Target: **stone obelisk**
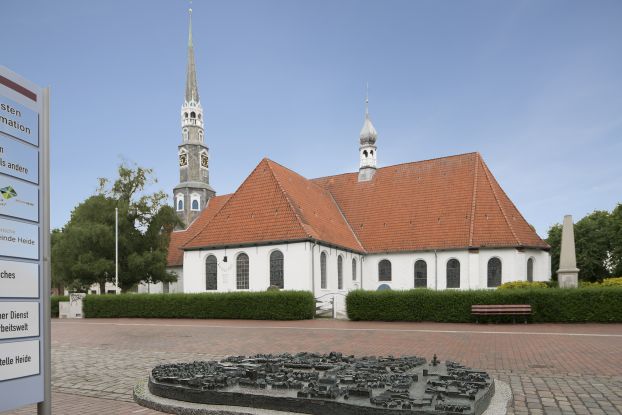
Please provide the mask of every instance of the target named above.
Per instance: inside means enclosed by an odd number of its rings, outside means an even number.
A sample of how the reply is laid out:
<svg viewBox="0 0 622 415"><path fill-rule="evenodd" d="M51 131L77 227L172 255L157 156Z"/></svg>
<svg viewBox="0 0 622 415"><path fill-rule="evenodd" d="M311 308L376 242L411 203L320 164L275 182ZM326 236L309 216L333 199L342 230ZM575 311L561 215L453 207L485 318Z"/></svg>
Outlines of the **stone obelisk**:
<svg viewBox="0 0 622 415"><path fill-rule="evenodd" d="M560 288L578 288L578 274L579 270L576 266L576 258L574 232L574 227L571 215L565 215L563 223L560 259L560 267L557 272L558 278L558 283Z"/></svg>

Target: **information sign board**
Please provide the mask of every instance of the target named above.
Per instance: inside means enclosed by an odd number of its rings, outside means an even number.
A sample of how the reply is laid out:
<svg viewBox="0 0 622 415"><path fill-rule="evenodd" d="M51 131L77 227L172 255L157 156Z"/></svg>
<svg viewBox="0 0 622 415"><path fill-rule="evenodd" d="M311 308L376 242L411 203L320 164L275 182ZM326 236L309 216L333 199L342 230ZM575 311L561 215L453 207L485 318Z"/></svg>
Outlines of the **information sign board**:
<svg viewBox="0 0 622 415"><path fill-rule="evenodd" d="M0 65L0 412L14 409L26 405L36 403L40 415L51 415L50 394L50 325L49 196L49 90L40 88Z"/></svg>
<svg viewBox="0 0 622 415"><path fill-rule="evenodd" d="M0 260L0 292L4 298L39 298L39 265L36 263Z"/></svg>

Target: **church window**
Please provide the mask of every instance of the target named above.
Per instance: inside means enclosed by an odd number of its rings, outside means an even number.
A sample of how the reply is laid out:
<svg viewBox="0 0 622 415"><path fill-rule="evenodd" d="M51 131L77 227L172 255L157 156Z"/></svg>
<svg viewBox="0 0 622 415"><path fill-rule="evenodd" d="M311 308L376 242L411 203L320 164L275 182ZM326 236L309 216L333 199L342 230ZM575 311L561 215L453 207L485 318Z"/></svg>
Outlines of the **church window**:
<svg viewBox="0 0 622 415"><path fill-rule="evenodd" d="M236 285L237 289L249 289L249 259L248 255L244 253L240 253L237 258L236 263Z"/></svg>
<svg viewBox="0 0 622 415"><path fill-rule="evenodd" d="M460 288L460 262L456 259L450 259L447 263L447 281L446 288Z"/></svg>
<svg viewBox="0 0 622 415"><path fill-rule="evenodd" d="M186 118L188 118L188 114L186 111L184 114L185 119Z"/></svg>
<svg viewBox="0 0 622 415"><path fill-rule="evenodd" d="M191 112L190 117L194 119L195 117L196 119L196 114L193 110L193 112Z"/></svg>
<svg viewBox="0 0 622 415"><path fill-rule="evenodd" d="M324 253L323 251L320 256L320 263L321 283L321 288L326 290L327 286L326 265L326 260L327 260L325 251Z"/></svg>
<svg viewBox="0 0 622 415"><path fill-rule="evenodd" d="M284 287L284 257L282 252L277 250L278 251L273 251L270 255L270 286L274 286L283 289Z"/></svg>
<svg viewBox="0 0 622 415"><path fill-rule="evenodd" d="M355 281L356 281L357 277L357 263L355 258L353 258L352 261L352 280Z"/></svg>
<svg viewBox="0 0 622 415"><path fill-rule="evenodd" d="M529 258L527 262L527 281L532 282L533 282L533 275L534 261L535 263L534 258Z"/></svg>
<svg viewBox="0 0 622 415"><path fill-rule="evenodd" d="M369 157L368 156L368 154L367 150L364 150L363 153L365 158Z"/></svg>
<svg viewBox="0 0 622 415"><path fill-rule="evenodd" d="M392 280L391 269L391 263L390 261L385 259L385 260L380 261L378 265L378 276L379 274L378 280L381 281L390 281Z"/></svg>
<svg viewBox="0 0 622 415"><path fill-rule="evenodd" d="M209 255L206 259L206 290L217 290L217 258L213 255Z"/></svg>
<svg viewBox="0 0 622 415"><path fill-rule="evenodd" d="M182 151L179 155L179 161L180 167L182 167L187 166L188 162L188 157L186 152L184 151Z"/></svg>
<svg viewBox="0 0 622 415"><path fill-rule="evenodd" d="M373 154L373 150L370 150L370 155L373 156L374 152Z"/></svg>
<svg viewBox="0 0 622 415"><path fill-rule="evenodd" d="M201 167L207 169L209 165L209 161L207 153L201 153L200 162L201 160Z"/></svg>
<svg viewBox="0 0 622 415"><path fill-rule="evenodd" d="M181 198L179 198L177 202L177 211L182 211L184 210L183 199Z"/></svg>
<svg viewBox="0 0 622 415"><path fill-rule="evenodd" d="M492 257L488 262L487 271L487 279L488 287L497 287L501 285L502 277L502 264L500 259L496 257Z"/></svg>
<svg viewBox="0 0 622 415"><path fill-rule="evenodd" d="M343 289L343 259L341 255L339 255L337 261L337 268L338 284L338 288L339 290Z"/></svg>
<svg viewBox="0 0 622 415"><path fill-rule="evenodd" d="M201 117L202 117L200 113L198 114L198 118L200 121Z"/></svg>
<svg viewBox="0 0 622 415"><path fill-rule="evenodd" d="M200 195L193 193L191 196L191 210L195 211L199 211L200 209Z"/></svg>
<svg viewBox="0 0 622 415"><path fill-rule="evenodd" d="M183 131L183 137L184 141L188 141L189 137L188 133L188 129L186 128L184 128Z"/></svg>
<svg viewBox="0 0 622 415"><path fill-rule="evenodd" d="M418 260L415 262L414 273L415 273L414 278L414 288L427 288L427 263L423 260Z"/></svg>

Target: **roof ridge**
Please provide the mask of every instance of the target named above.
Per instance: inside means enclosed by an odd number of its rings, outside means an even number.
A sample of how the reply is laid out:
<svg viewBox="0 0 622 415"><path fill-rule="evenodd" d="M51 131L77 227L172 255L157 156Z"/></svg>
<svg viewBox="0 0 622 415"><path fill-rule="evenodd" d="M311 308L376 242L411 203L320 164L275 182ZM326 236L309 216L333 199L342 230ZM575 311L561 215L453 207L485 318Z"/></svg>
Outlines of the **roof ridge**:
<svg viewBox="0 0 622 415"><path fill-rule="evenodd" d="M364 251L366 252L366 249L362 242L358 237L358 236L347 219L341 208L331 192L327 189L326 188L322 188L324 192L329 193L328 194L335 205L341 216L357 242L363 250Z"/></svg>
<svg viewBox="0 0 622 415"><path fill-rule="evenodd" d="M476 203L477 190L478 176L478 169L480 157L479 153L476 153L475 162L475 166L473 186L473 195L472 202L470 223L469 234L469 246L471 247L473 244L473 232L475 219Z"/></svg>
<svg viewBox="0 0 622 415"><path fill-rule="evenodd" d="M193 240L199 235L200 235L207 226L214 218L223 208L229 201L233 195L233 193L217 196L210 198L198 217L193 222L197 221L203 214L207 214L208 210L207 209L209 204L213 201L215 197L227 197L227 199L218 210L212 217L211 219L207 221L201 228L196 231L194 235L190 235L189 239L179 248L183 250L183 247L188 244ZM190 230L190 226L184 231L186 232Z"/></svg>
<svg viewBox="0 0 622 415"><path fill-rule="evenodd" d="M227 200L221 207L212 217L201 229L201 230L184 243L182 248L188 245L198 237L203 231L215 218L219 216L223 209L230 203L233 198L255 172L259 167L267 158L263 158L253 170L246 178L238 187L235 192L231 193L229 198Z"/></svg>
<svg viewBox="0 0 622 415"><path fill-rule="evenodd" d="M288 194L284 189L280 181L272 168L271 163L275 163L282 167L279 163L274 162L271 160L266 158L265 161L273 177L276 182L278 187L285 198L290 208L293 212L299 225L303 231L309 238L314 238L309 233L305 227L303 222L299 215L298 211L294 206ZM309 180L305 178L305 180Z"/></svg>
<svg viewBox="0 0 622 415"><path fill-rule="evenodd" d="M492 192L496 202L498 206L501 211L505 221L518 245L520 246L522 245L512 225L508 219L504 209L500 202L494 187L490 179L490 173L488 169L482 159L480 161L484 170L484 173Z"/></svg>
<svg viewBox="0 0 622 415"><path fill-rule="evenodd" d="M452 155L437 157L421 160L408 162L398 163L390 165L377 168L377 170L381 170L390 168L398 166L415 164L432 161L452 158L470 155L476 155L477 157L481 157L478 151L472 151L474 152L461 153ZM310 179L309 180L313 181L327 179L346 175L357 174L356 170L355 172L348 172L331 175L322 176Z"/></svg>

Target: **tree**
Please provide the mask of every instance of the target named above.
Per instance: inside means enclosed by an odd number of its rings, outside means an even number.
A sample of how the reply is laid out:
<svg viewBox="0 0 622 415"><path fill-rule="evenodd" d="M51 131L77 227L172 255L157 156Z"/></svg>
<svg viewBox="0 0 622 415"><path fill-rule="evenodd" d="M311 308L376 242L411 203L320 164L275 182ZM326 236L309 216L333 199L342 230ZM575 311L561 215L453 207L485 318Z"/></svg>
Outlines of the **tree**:
<svg viewBox="0 0 622 415"><path fill-rule="evenodd" d="M611 276L611 257L615 249L612 237L613 237L612 214L606 211L595 211L576 222L574 227L577 264L579 270L579 279L586 281L598 281ZM551 258L552 272L555 274L559 268L561 241L562 225L556 224L550 228L547 241L551 247Z"/></svg>
<svg viewBox="0 0 622 415"><path fill-rule="evenodd" d="M612 272L612 276L617 277L622 276L622 204L618 204L611 214L611 242L612 246L609 266L610 265Z"/></svg>
<svg viewBox="0 0 622 415"><path fill-rule="evenodd" d="M116 201L101 195L97 195L88 198L74 209L70 219L61 232L57 232L52 247L52 266L53 274L61 276L63 281L75 288L86 288L93 284L99 284L100 292L105 293L105 283L113 281L114 277L114 209Z"/></svg>
<svg viewBox="0 0 622 415"><path fill-rule="evenodd" d="M118 170L118 178L112 183L107 179L99 179L99 187L96 195L90 197L75 208L68 223L56 234L52 249L54 275L63 276L65 282L76 287L87 287L93 284L99 284L101 293L105 293L105 283L115 281L115 208L119 211L118 229L119 233L119 285L122 290L128 290L144 280L152 283L176 281L176 275L166 271L166 260L170 231L181 223L171 206L165 206L166 195L163 191L147 194L143 194L146 187L157 182L151 169L147 169L122 163Z"/></svg>
<svg viewBox="0 0 622 415"><path fill-rule="evenodd" d="M176 275L166 271L166 260L170 231L182 223L170 206L165 205L167 196L162 190L149 194L143 194L145 188L157 182L152 170L136 166L132 166L122 163L118 169L118 178L111 184L108 179L100 178L98 193L103 196L116 200L119 208L119 284L124 291L143 281L152 283L163 282L172 282L176 280Z"/></svg>

